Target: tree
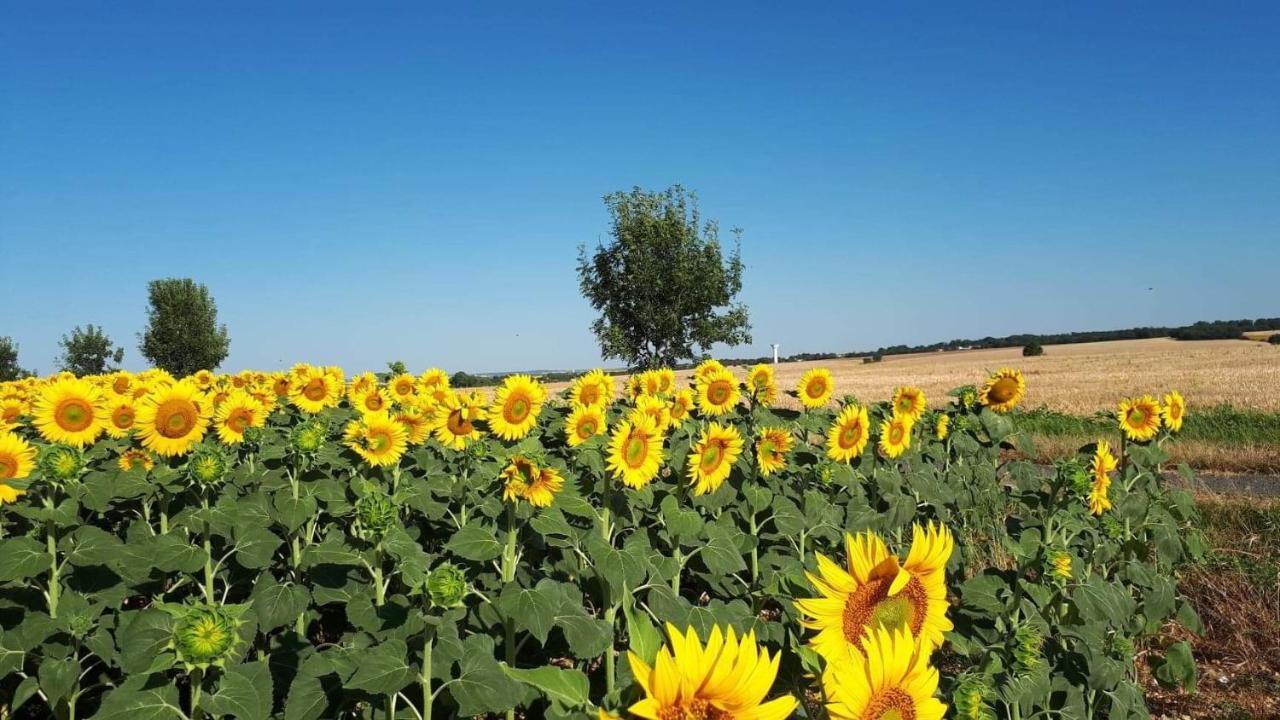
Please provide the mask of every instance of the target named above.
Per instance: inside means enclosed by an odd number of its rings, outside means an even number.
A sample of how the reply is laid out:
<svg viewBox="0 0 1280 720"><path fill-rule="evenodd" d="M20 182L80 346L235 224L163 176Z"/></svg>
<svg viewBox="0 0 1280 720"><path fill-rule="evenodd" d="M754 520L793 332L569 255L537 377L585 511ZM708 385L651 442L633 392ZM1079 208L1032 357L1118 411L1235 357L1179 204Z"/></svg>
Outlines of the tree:
<svg viewBox="0 0 1280 720"><path fill-rule="evenodd" d="M59 343L62 348L62 353L57 360L60 369L72 372L79 376L101 374L119 369L108 363L122 363L124 353L123 347L114 347L111 340L99 326L88 324L85 328L75 327L69 336L64 334Z"/></svg>
<svg viewBox="0 0 1280 720"><path fill-rule="evenodd" d="M0 336L0 381L7 381L19 379L32 375L32 372L19 366L18 361L18 355L19 345L9 336Z"/></svg>
<svg viewBox="0 0 1280 720"><path fill-rule="evenodd" d="M140 336L139 350L152 364L180 378L202 369L213 370L228 356L230 342L226 325L218 325L216 305L206 286L187 278L169 278L151 281L148 288L149 292L148 327Z"/></svg>
<svg viewBox="0 0 1280 720"><path fill-rule="evenodd" d="M683 359L693 360L716 343L735 345L751 342L748 308L734 299L741 289L740 241L726 258L722 252L716 221L702 222L695 194L676 184L663 192L649 192L637 187L628 192L616 192L603 197L612 219L612 241L589 256L584 245L579 247L578 271L582 293L600 315L591 325L605 358L620 358L634 368L672 365Z"/></svg>
<svg viewBox="0 0 1280 720"><path fill-rule="evenodd" d="M1025 357L1032 357L1044 355L1044 350L1040 343L1034 341L1025 345L1022 350L1022 355Z"/></svg>

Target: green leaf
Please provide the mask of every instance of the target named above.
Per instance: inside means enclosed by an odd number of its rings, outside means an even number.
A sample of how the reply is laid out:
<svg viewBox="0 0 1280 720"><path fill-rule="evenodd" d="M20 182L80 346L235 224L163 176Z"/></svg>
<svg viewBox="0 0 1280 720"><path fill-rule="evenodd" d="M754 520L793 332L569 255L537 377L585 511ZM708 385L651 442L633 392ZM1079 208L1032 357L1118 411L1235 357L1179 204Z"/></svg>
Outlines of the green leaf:
<svg viewBox="0 0 1280 720"><path fill-rule="evenodd" d="M36 576L50 568L50 558L45 547L29 537L20 536L0 540L0 582L20 581Z"/></svg>
<svg viewBox="0 0 1280 720"><path fill-rule="evenodd" d="M267 632L295 621L298 616L306 610L310 602L310 594L307 589L296 584L279 584L270 574L264 573L251 595L251 603L261 631Z"/></svg>
<svg viewBox="0 0 1280 720"><path fill-rule="evenodd" d="M282 490L276 493L273 499L273 513L274 519L289 531L293 533L316 514L317 506L315 498L310 495L303 495L297 499L293 498L291 492Z"/></svg>
<svg viewBox="0 0 1280 720"><path fill-rule="evenodd" d="M1196 667L1190 646L1187 642L1176 642L1168 648L1163 659L1156 658L1153 662L1154 668L1154 675L1159 682L1167 687L1181 687L1184 691L1191 692L1195 690L1197 679Z"/></svg>
<svg viewBox="0 0 1280 720"><path fill-rule="evenodd" d="M203 705L206 710L216 715L230 715L240 720L267 720L271 713L273 698L273 685L269 667L266 661L247 662L227 668L221 676L217 691L207 699Z"/></svg>
<svg viewBox="0 0 1280 720"><path fill-rule="evenodd" d="M73 658L55 659L46 658L39 664L38 675L40 688L46 696L50 705L55 705L69 694L75 685L81 670L79 663Z"/></svg>
<svg viewBox="0 0 1280 720"><path fill-rule="evenodd" d="M701 549L700 556L709 571L716 575L728 575L745 570L747 566L744 561L742 553L735 543L734 533L718 525L708 525L706 529L707 542Z"/></svg>
<svg viewBox="0 0 1280 720"><path fill-rule="evenodd" d="M381 695L390 695L400 690L412 681L414 674L413 668L407 664L408 651L404 641L394 639L359 653L355 672L346 682L347 687L358 689Z"/></svg>
<svg viewBox="0 0 1280 720"><path fill-rule="evenodd" d="M123 544L119 538L112 534L91 525L86 525L77 529L71 536L73 542L72 547L68 553L67 559L71 564L79 566L107 565L115 560Z"/></svg>
<svg viewBox="0 0 1280 720"><path fill-rule="evenodd" d="M330 701L320 677L330 671L329 665L323 654L315 654L304 661L292 683L284 707L284 720L319 720L329 707Z"/></svg>
<svg viewBox="0 0 1280 720"><path fill-rule="evenodd" d="M93 716L93 720L187 720L187 716L180 707L177 686L162 676L139 676L129 678L119 687L106 694L97 713Z"/></svg>
<svg viewBox="0 0 1280 720"><path fill-rule="evenodd" d="M662 640L660 634L647 615L634 606L630 598L625 598L622 604L629 640L630 650L652 667L654 663L658 652L662 644Z"/></svg>
<svg viewBox="0 0 1280 720"><path fill-rule="evenodd" d="M150 671L161 657L172 636L172 621L170 615L158 609L149 608L121 613L119 624L119 629L116 633L117 645L120 651L120 664L125 673L136 675Z"/></svg>
<svg viewBox="0 0 1280 720"><path fill-rule="evenodd" d="M263 569L269 567L277 549L283 544L283 540L269 529L261 526L251 526L237 530L235 534L235 560L243 567L250 569Z"/></svg>
<svg viewBox="0 0 1280 720"><path fill-rule="evenodd" d="M554 585L554 581L543 579L535 589L522 588L513 583L504 587L499 597L498 604L499 611L505 616L515 619L517 628L528 632L536 638L540 644L546 645L547 637L555 622L561 602L560 596L553 592L545 591L546 584Z"/></svg>
<svg viewBox="0 0 1280 720"><path fill-rule="evenodd" d="M586 675L578 670L547 666L534 669L517 669L503 666L504 671L511 677L534 687L561 710L570 710L584 707L588 702L589 683Z"/></svg>
<svg viewBox="0 0 1280 720"><path fill-rule="evenodd" d="M504 711L516 706L521 694L521 686L506 674L494 658L494 644L492 638L479 634L469 636L463 644L463 654L459 664L460 676L448 682L448 689L458 706L458 715L464 717Z"/></svg>
<svg viewBox="0 0 1280 720"><path fill-rule="evenodd" d="M446 549L457 556L470 560L481 562L491 560L498 557L502 551L502 547L492 530L474 522L465 526L452 536L446 545Z"/></svg>

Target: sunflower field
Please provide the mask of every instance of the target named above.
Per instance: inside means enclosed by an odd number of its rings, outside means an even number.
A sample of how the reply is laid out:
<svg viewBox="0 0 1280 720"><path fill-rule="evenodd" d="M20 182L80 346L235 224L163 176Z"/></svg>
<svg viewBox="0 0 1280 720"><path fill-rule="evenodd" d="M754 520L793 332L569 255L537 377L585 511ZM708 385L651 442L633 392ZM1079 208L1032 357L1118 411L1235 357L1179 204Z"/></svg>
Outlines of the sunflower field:
<svg viewBox="0 0 1280 720"><path fill-rule="evenodd" d="M443 370L386 377L299 364L287 372L172 377L160 370L79 378L67 375L0 383L0 717L121 720L520 717L636 717L654 720L1144 718L1139 661L1162 683L1193 688L1196 676L1188 645L1159 640L1170 622L1196 632L1201 624L1175 584L1179 566L1205 552L1191 497L1163 485L1163 447L1182 425L1184 404L1177 392L1122 401L1114 433L1047 468L1019 458L1035 456L1006 416L1026 391L1022 373L1006 369L929 405L920 389L904 385L883 402L840 395L828 371L811 370L793 390L801 410L785 410L770 365L736 371L708 360L684 383L670 370L645 371L620 384L601 371L588 372L559 394L524 374L507 377L492 393L451 389Z"/></svg>

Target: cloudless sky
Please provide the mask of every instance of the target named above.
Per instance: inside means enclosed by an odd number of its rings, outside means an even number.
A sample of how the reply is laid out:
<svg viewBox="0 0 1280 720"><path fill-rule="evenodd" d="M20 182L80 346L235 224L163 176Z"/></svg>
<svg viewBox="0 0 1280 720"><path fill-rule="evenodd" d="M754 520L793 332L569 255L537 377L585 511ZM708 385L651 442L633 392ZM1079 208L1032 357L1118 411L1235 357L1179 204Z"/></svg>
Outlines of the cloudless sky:
<svg viewBox="0 0 1280 720"><path fill-rule="evenodd" d="M844 351L1018 332L1085 330L1280 314L1280 3L874 3L636 3L36 2L0 0L0 333L20 342L22 364L50 372L59 336L77 324L98 323L126 347L128 368L146 366L136 351L148 279L188 275L210 286L233 338L226 369L283 367L299 359L381 370L387 360L473 371L587 367L601 363L575 276L576 247L608 237L602 194L638 185L658 190L678 181L700 193L704 214L743 228L744 300L751 308L755 345L726 353Z"/></svg>

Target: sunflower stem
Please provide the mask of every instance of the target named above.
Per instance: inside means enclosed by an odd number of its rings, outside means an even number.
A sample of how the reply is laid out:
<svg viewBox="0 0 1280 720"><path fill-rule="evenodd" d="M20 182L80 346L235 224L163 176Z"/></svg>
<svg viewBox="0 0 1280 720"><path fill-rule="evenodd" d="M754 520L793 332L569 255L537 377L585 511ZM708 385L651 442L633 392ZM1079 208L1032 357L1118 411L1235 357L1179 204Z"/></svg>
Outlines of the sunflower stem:
<svg viewBox="0 0 1280 720"><path fill-rule="evenodd" d="M507 538L502 558L501 577L504 585L513 582L515 578L517 555L516 556L517 533L515 507L515 503L508 503L507 508ZM506 614L503 619L504 629L504 644L505 658L507 666L514 669L516 657L515 630L515 618L510 614ZM516 711L512 708L505 713L508 720L514 720Z"/></svg>
<svg viewBox="0 0 1280 720"><path fill-rule="evenodd" d="M46 521L46 543L50 561L50 577L48 587L48 605L50 618L57 618L60 589L59 573L60 569L57 558L56 532L52 521Z"/></svg>
<svg viewBox="0 0 1280 720"><path fill-rule="evenodd" d="M203 517L203 548L206 554L206 560L204 568L204 588L206 601L210 606L215 604L213 563L211 545L211 529L208 516L209 506L207 494L202 493L201 502Z"/></svg>
<svg viewBox="0 0 1280 720"><path fill-rule="evenodd" d="M430 630L424 642L422 669L420 680L423 702L421 717L425 720L431 720L432 716L433 696L431 690L433 638L434 630Z"/></svg>

